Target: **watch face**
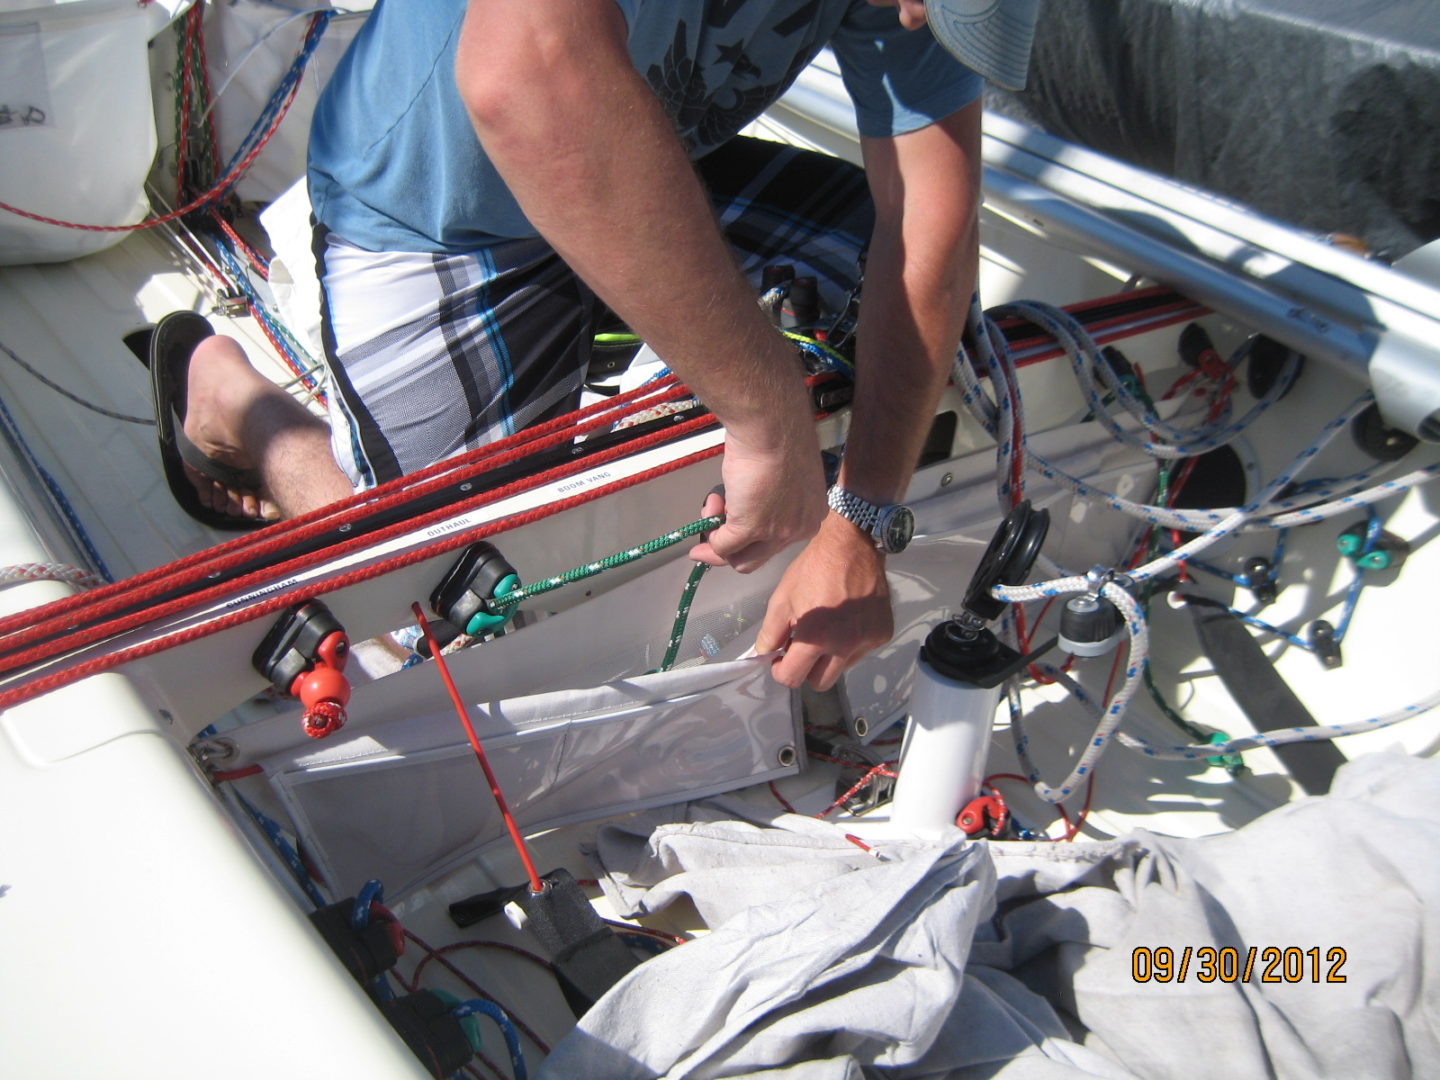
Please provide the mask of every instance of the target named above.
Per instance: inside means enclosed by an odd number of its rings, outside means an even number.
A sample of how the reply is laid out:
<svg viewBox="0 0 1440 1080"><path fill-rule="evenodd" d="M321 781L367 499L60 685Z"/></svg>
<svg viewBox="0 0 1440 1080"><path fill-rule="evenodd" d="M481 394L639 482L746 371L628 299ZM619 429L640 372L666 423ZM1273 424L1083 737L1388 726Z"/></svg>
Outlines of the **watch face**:
<svg viewBox="0 0 1440 1080"><path fill-rule="evenodd" d="M877 536L884 551L891 553L899 553L907 547L913 535L914 529L914 515L908 507L898 505L889 508L879 524Z"/></svg>

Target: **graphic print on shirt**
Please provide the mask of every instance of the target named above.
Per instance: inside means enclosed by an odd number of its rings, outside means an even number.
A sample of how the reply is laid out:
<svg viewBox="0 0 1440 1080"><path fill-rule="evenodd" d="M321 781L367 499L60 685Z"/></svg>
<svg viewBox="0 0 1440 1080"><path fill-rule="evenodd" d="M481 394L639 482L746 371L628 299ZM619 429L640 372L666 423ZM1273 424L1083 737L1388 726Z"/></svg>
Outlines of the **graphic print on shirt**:
<svg viewBox="0 0 1440 1080"><path fill-rule="evenodd" d="M692 47L690 25L684 20L677 21L674 39L660 63L651 64L646 73L647 80L688 149L709 149L729 139L773 102L783 92L814 55L814 45L807 42L791 56L776 78L751 56L756 48L772 55L788 48L784 40L810 25L819 7L818 0L805 0L773 23L774 10L761 5L761 16L769 25L734 28L730 34L723 33L746 6L746 0L714 0L706 9L704 25Z"/></svg>

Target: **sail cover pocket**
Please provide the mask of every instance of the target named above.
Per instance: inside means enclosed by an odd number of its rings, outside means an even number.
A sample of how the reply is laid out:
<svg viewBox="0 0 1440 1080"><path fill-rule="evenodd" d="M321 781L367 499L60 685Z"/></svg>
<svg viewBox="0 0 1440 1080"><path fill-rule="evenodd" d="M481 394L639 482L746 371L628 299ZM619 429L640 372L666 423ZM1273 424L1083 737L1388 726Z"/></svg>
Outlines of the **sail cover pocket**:
<svg viewBox="0 0 1440 1080"><path fill-rule="evenodd" d="M473 705L470 716L509 804L524 831L569 824L700 797L796 772L799 709L793 693L770 678L768 656L621 679L588 689L556 691ZM368 728L361 737L267 760L265 770L326 880L342 895L380 877L392 896L416 887L504 837L506 831L460 723L448 703Z"/></svg>

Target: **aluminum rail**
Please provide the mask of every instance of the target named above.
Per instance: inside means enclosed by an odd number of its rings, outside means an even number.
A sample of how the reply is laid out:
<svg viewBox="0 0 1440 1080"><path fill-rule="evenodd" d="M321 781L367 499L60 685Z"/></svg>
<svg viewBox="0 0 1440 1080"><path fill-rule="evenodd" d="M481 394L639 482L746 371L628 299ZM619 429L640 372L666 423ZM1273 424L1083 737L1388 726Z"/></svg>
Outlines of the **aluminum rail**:
<svg viewBox="0 0 1440 1080"><path fill-rule="evenodd" d="M1223 200L987 112L982 146L986 205L1024 223L1055 242L1155 278L1281 342L1370 385L1388 422L1430 441L1440 441L1440 289L1382 264L1371 262ZM849 158L858 139L853 111L831 56L822 54L769 113L776 123L798 122L810 141Z"/></svg>

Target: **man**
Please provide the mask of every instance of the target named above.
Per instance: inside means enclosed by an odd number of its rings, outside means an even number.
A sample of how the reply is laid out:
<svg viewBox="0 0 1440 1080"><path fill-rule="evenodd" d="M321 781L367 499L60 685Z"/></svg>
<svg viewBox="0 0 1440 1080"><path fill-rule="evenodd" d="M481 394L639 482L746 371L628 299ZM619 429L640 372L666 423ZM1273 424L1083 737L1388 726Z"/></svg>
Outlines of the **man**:
<svg viewBox="0 0 1440 1080"><path fill-rule="evenodd" d="M328 430L258 376L229 339L205 338L190 352L184 431L209 459L247 472L189 473L204 501L218 511L253 516L263 510L248 479L290 516L567 410L578 391L600 301L653 347L725 425L724 499L712 494L704 509L727 517L691 557L749 572L795 541L809 539L773 595L756 648L785 650L773 672L784 685L824 688L893 632L883 552L866 526L871 515L902 500L962 330L976 274L980 80L931 38L1009 85L1022 80L1037 0L799 0L476 0L404 6L381 0L324 94L312 133L310 183L325 304L332 405ZM869 247L850 436L829 512L807 394L793 352L761 312L732 248L752 270L793 241L803 260L833 261L837 236ZM844 164L733 138L826 44L834 48L858 112L865 180ZM839 272L821 275L832 288L847 284Z"/></svg>

